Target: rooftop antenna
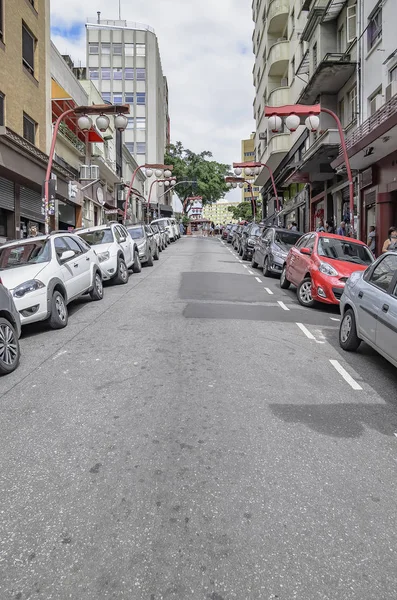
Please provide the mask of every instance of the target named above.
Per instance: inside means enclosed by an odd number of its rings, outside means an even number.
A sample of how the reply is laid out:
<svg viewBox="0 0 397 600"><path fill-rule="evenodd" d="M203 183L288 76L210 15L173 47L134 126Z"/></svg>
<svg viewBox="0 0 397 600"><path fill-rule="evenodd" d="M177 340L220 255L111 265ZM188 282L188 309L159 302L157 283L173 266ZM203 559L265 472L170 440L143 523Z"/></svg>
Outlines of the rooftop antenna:
<svg viewBox="0 0 397 600"><path fill-rule="evenodd" d="M97 23L100 24L100 22L101 12L99 11L97 11Z"/></svg>

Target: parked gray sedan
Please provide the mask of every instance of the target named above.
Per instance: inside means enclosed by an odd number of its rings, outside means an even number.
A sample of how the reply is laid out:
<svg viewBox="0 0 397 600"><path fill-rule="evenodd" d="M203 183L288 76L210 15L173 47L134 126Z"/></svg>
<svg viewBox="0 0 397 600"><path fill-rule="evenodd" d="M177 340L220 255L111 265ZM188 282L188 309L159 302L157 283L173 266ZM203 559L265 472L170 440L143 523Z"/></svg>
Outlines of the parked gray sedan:
<svg viewBox="0 0 397 600"><path fill-rule="evenodd" d="M269 227L264 230L261 236L257 238L254 249L251 264L253 268L263 268L263 273L265 277L274 274L280 275L286 260L290 248L294 246L303 234L299 232L275 227Z"/></svg>
<svg viewBox="0 0 397 600"><path fill-rule="evenodd" d="M150 226L142 224L140 225L135 225L126 227L131 237L135 242L138 248L140 261L148 266L153 266L153 260L159 260L159 251L154 234Z"/></svg>
<svg viewBox="0 0 397 600"><path fill-rule="evenodd" d="M397 252L388 252L379 257L366 271L353 273L346 283L340 303L342 318L339 335L340 346L347 351L356 351L363 340L366 342L397 367Z"/></svg>

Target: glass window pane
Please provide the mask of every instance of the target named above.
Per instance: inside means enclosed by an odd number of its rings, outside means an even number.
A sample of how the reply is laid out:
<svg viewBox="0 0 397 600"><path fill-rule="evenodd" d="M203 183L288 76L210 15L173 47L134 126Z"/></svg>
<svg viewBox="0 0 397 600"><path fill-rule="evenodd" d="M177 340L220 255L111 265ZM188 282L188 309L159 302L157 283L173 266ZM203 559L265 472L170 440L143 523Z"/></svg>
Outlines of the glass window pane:
<svg viewBox="0 0 397 600"><path fill-rule="evenodd" d="M113 45L113 54L116 55L122 55L122 44L120 43L116 43L114 44Z"/></svg>
<svg viewBox="0 0 397 600"><path fill-rule="evenodd" d="M134 118L132 117L128 117L128 120L127 129L133 129L134 127Z"/></svg>
<svg viewBox="0 0 397 600"><path fill-rule="evenodd" d="M145 154L146 152L146 143L144 142L137 142L137 154Z"/></svg>
<svg viewBox="0 0 397 600"><path fill-rule="evenodd" d="M136 125L137 129L141 129L142 130L146 129L146 118L144 117L137 117L136 120Z"/></svg>
<svg viewBox="0 0 397 600"><path fill-rule="evenodd" d="M146 78L146 72L144 68L137 68L136 71L136 79L139 80L145 80Z"/></svg>
<svg viewBox="0 0 397 600"><path fill-rule="evenodd" d="M136 44L136 55L139 56L145 56L145 44Z"/></svg>
<svg viewBox="0 0 397 600"><path fill-rule="evenodd" d="M33 36L28 29L22 26L22 57L24 66L31 72L32 76L34 72L34 52L35 40Z"/></svg>
<svg viewBox="0 0 397 600"><path fill-rule="evenodd" d="M122 69L120 68L113 68L113 79L118 80L122 80Z"/></svg>
<svg viewBox="0 0 397 600"><path fill-rule="evenodd" d="M389 255L384 258L376 267L371 275L370 280L369 278L370 283L383 290L387 292L397 270L397 255Z"/></svg>
<svg viewBox="0 0 397 600"><path fill-rule="evenodd" d="M125 68L125 79L128 80L133 80L134 78L134 69L132 68Z"/></svg>
<svg viewBox="0 0 397 600"><path fill-rule="evenodd" d="M136 97L137 95L137 104L141 105L145 105L146 97L146 93L144 92L137 92Z"/></svg>
<svg viewBox="0 0 397 600"><path fill-rule="evenodd" d="M125 102L128 103L133 103L134 99L134 94L129 92L126 92L125 95Z"/></svg>
<svg viewBox="0 0 397 600"><path fill-rule="evenodd" d="M116 104L122 104L123 102L123 97L122 93L114 93L113 96L113 103Z"/></svg>
<svg viewBox="0 0 397 600"><path fill-rule="evenodd" d="M102 43L101 48L101 53L103 54L110 55L111 44L109 43Z"/></svg>
<svg viewBox="0 0 397 600"><path fill-rule="evenodd" d="M124 48L125 56L134 56L134 44L128 44L126 43Z"/></svg>
<svg viewBox="0 0 397 600"><path fill-rule="evenodd" d="M90 43L89 46L89 54L97 55L99 52L99 48L98 43Z"/></svg>
<svg viewBox="0 0 397 600"><path fill-rule="evenodd" d="M134 142L126 142L125 145L127 149L128 149L131 154L134 154Z"/></svg>
<svg viewBox="0 0 397 600"><path fill-rule="evenodd" d="M92 66L89 70L90 79L92 80L96 79L95 80L99 79L99 71L97 67L92 68Z"/></svg>
<svg viewBox="0 0 397 600"><path fill-rule="evenodd" d="M111 78L111 72L110 68L102 68L101 71L101 76L103 80L110 80Z"/></svg>
<svg viewBox="0 0 397 600"><path fill-rule="evenodd" d="M109 92L103 92L102 95L103 101L106 102L111 102L111 93Z"/></svg>

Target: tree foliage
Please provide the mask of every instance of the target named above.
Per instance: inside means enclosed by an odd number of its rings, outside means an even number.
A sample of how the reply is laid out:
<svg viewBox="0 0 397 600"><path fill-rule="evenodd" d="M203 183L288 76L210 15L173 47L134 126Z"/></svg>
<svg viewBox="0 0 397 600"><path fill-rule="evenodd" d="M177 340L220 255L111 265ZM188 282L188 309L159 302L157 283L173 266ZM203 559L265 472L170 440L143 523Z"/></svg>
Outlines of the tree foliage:
<svg viewBox="0 0 397 600"><path fill-rule="evenodd" d="M241 221L245 220L249 221L253 219L252 205L250 201L245 201L233 207L229 207L228 210L232 213L234 221L235 220ZM257 210L258 212L256 216L256 221L260 221L262 212L260 203L257 200Z"/></svg>
<svg viewBox="0 0 397 600"><path fill-rule="evenodd" d="M175 145L171 144L168 148L165 157L165 164L174 164L173 176L179 181L196 181L195 185L190 183L179 185L175 188L175 192L185 208L186 213L190 203L185 204L186 199L192 196L201 196L203 204L213 203L223 198L228 190L225 183L225 176L230 175L230 166L220 163L212 159L212 153L208 151L204 151L198 154L184 148L181 142L177 142Z"/></svg>

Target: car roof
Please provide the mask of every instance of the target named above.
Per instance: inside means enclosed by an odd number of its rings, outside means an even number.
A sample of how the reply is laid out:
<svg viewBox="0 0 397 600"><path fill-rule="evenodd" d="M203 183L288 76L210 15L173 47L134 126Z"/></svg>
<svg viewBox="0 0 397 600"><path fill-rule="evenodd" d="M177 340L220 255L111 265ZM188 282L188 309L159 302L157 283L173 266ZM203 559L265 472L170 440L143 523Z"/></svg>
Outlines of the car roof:
<svg viewBox="0 0 397 600"><path fill-rule="evenodd" d="M107 224L100 225L89 227L76 229L75 232L76 233L89 232L94 231L98 231L111 228L111 225L115 225L115 223L109 223Z"/></svg>
<svg viewBox="0 0 397 600"><path fill-rule="evenodd" d="M351 237L338 235L336 234L332 234L325 232L312 232L310 233L315 233L320 238L328 238L341 240L346 241L348 241L359 244L359 245L366 246L366 244L360 240Z"/></svg>

